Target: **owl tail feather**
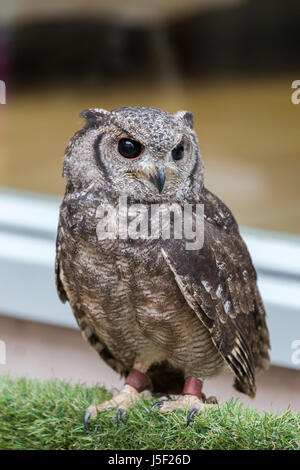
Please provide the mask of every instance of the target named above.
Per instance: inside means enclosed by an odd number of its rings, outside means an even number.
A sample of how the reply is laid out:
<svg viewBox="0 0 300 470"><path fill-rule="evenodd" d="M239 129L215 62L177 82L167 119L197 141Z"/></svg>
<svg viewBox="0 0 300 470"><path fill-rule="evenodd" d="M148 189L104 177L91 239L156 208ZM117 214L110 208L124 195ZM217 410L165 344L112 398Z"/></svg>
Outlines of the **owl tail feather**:
<svg viewBox="0 0 300 470"><path fill-rule="evenodd" d="M234 388L238 391L247 395L251 398L255 398L256 392L256 388L244 382L242 382L237 378L235 378L234 384Z"/></svg>

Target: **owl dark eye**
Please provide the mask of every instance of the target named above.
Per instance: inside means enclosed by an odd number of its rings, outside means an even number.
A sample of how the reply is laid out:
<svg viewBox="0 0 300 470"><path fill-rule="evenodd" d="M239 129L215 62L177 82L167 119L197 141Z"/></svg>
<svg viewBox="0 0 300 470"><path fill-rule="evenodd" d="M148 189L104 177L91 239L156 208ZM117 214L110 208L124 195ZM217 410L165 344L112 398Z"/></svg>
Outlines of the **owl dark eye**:
<svg viewBox="0 0 300 470"><path fill-rule="evenodd" d="M119 140L118 145L118 151L120 155L128 159L132 159L136 158L141 154L142 150L142 145L137 141L126 138L123 138Z"/></svg>
<svg viewBox="0 0 300 470"><path fill-rule="evenodd" d="M182 159L184 156L184 146L182 142L180 142L172 151L172 156L173 160L177 161L182 160Z"/></svg>

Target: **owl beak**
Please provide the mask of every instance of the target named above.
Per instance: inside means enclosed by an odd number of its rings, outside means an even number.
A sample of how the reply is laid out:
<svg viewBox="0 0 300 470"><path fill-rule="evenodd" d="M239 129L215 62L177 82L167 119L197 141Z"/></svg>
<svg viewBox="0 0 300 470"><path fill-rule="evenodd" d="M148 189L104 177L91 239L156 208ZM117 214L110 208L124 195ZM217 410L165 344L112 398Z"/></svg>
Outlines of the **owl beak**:
<svg viewBox="0 0 300 470"><path fill-rule="evenodd" d="M165 170L162 168L158 169L157 169L155 173L150 175L149 180L150 178L151 183L158 189L159 193L161 193L163 189L165 183L166 177Z"/></svg>

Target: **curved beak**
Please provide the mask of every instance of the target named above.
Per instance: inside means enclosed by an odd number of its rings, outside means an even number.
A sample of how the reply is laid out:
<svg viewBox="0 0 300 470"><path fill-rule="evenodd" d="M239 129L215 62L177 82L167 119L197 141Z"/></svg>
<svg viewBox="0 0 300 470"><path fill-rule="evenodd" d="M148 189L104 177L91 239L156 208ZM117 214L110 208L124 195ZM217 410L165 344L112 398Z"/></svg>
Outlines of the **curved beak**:
<svg viewBox="0 0 300 470"><path fill-rule="evenodd" d="M158 189L159 193L161 193L163 189L165 182L166 178L165 169L163 168L158 168L160 169L156 169L156 172L150 175L149 179L152 184Z"/></svg>

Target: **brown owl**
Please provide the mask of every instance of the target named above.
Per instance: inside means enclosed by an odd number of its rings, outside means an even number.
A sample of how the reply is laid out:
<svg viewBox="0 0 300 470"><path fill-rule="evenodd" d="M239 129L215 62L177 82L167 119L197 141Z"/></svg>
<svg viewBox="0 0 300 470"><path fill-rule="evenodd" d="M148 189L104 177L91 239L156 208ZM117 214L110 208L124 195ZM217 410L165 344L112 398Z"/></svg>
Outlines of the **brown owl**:
<svg viewBox="0 0 300 470"><path fill-rule="evenodd" d="M256 272L235 220L229 209L213 194L205 188L203 181L203 165L191 113L182 110L173 115L160 109L141 107L122 107L114 110L90 109L83 112L86 124L71 140L66 150L63 174L67 181L66 192L61 206L57 240L56 275L58 293L63 302L69 301L83 335L109 365L126 378L124 388L109 401L90 406L85 414L85 423L99 411L116 407L119 420L128 407L137 402L142 391L147 389L164 394L179 394L171 400L166 398L156 403L161 412L177 409L190 409L189 418L205 406L213 406L213 399L206 400L201 390L204 379L215 375L227 365L234 372L236 389L253 397L255 393L255 369L265 369L269 363L269 338L264 309L256 282ZM108 237L99 236L97 229L101 214L113 226L119 214L114 209L109 213L109 208L118 206L121 197L128 205L146 208L148 230L153 207L166 207L171 204L181 208L198 205L204 208L202 223L204 242L199 249L187 249L187 236L171 237L154 236L137 237L111 232ZM170 227L174 229L174 218L170 217Z"/></svg>

